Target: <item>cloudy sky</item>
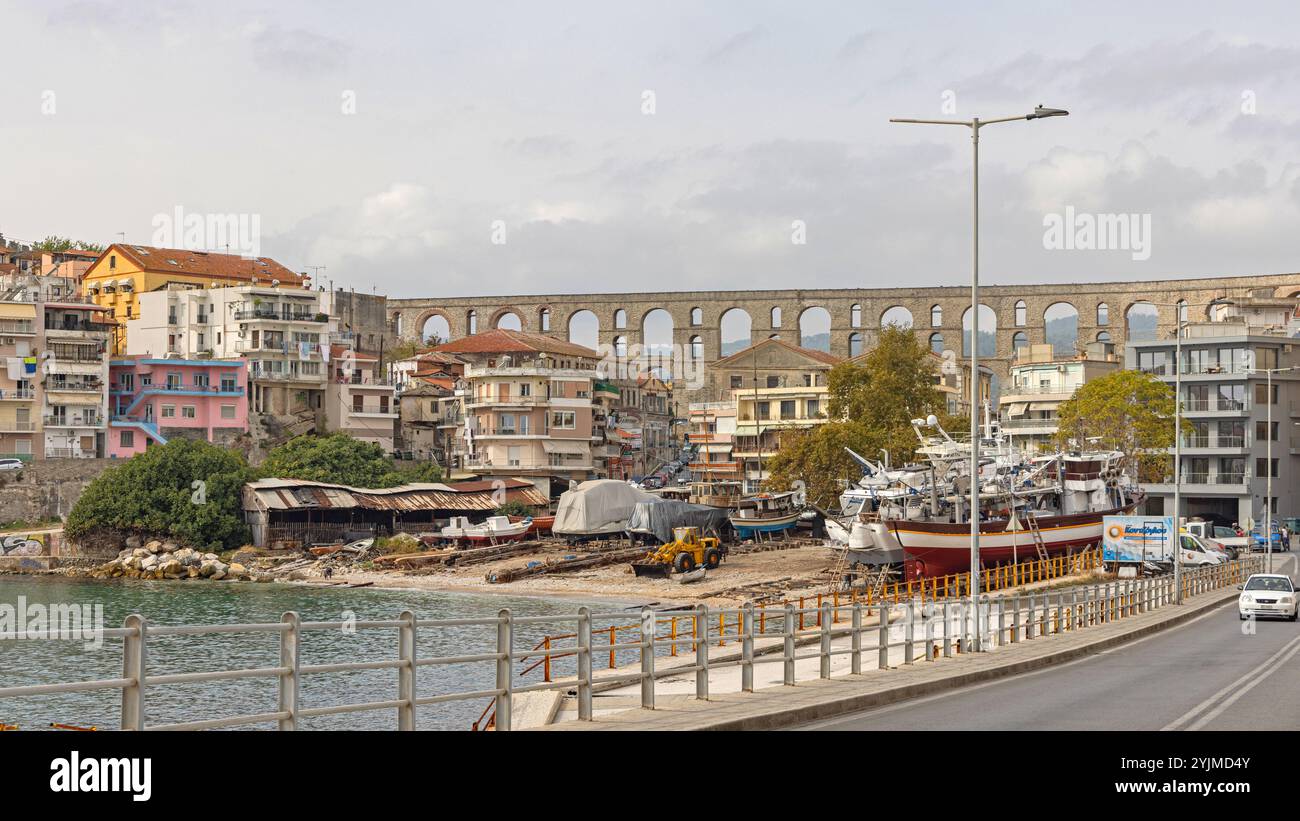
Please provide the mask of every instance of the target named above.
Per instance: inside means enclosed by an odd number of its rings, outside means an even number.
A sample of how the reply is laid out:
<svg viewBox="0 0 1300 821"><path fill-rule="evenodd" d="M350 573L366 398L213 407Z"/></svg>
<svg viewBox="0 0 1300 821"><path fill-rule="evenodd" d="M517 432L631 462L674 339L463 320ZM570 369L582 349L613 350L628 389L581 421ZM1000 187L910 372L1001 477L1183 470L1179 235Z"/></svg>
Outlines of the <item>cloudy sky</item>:
<svg viewBox="0 0 1300 821"><path fill-rule="evenodd" d="M57 234L101 242L152 240L158 213L258 215L261 252L297 270L324 265L323 280L398 297L505 293L962 284L969 270L970 140L964 128L888 124L888 117L992 117L1023 113L1038 103L1070 109L1068 118L990 126L981 139L984 281L998 283L1295 272L1300 205L1300 17L1293 2L889 3L737 2L304 3L0 0L7 54L0 82L0 233L24 240ZM1151 251L1046 249L1044 219L1069 207L1077 214L1149 214ZM798 222L806 242L791 242Z"/></svg>

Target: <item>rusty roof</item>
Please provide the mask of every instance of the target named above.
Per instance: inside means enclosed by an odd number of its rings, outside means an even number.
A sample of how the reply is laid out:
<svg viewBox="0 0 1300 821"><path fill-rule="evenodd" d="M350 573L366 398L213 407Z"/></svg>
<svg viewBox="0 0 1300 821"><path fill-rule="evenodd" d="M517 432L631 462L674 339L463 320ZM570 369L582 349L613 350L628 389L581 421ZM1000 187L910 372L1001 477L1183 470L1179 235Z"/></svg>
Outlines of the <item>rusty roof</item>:
<svg viewBox="0 0 1300 821"><path fill-rule="evenodd" d="M261 507L271 510L359 508L377 510L410 511L447 510L474 512L495 510L500 505L493 492L504 485L506 501L520 501L529 506L544 506L550 501L532 484L521 480L505 479L499 484L489 481L454 483L416 483L387 488L370 489L293 479L264 479L246 484Z"/></svg>

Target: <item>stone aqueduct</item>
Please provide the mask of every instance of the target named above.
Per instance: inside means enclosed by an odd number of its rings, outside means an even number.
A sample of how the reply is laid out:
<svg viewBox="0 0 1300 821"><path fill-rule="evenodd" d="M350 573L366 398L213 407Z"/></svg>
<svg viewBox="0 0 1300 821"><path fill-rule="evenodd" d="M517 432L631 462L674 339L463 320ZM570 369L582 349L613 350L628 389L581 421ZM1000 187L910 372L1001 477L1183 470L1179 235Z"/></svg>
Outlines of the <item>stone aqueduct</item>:
<svg viewBox="0 0 1300 821"><path fill-rule="evenodd" d="M744 309L751 321L752 344L777 334L798 345L800 316L809 309L822 307L829 313L831 354L848 357L853 336L865 351L873 347L885 313L899 306L911 314L913 332L926 344L938 332L948 348L961 352L963 317L970 305L969 287L946 287L625 293L388 299L389 332L403 339L418 339L428 318L443 316L453 338L496 327L502 317L514 313L524 330L567 340L571 318L585 310L596 314L599 344L612 346L619 336L630 346L642 343L643 320L658 308L672 315L674 345L691 352L693 339L702 343L704 363L711 364L720 358L722 316L734 309ZM1055 303L1067 303L1078 312L1078 344L1095 340L1103 332L1122 349L1130 308L1141 302L1156 305L1157 331L1162 337L1173 329L1179 300L1187 302L1189 320L1205 316L1204 304L1214 299L1253 296L1285 297L1300 296L1300 273L1178 280L981 286L980 301L996 314L996 356L984 358L999 377L1004 379L1013 356L1016 335L1023 332L1030 344L1045 343L1045 311ZM1098 307L1106 305L1107 322L1101 325ZM780 326L774 326L774 309L780 309ZM932 310L938 307L938 321L932 326ZM625 320L621 328L615 319L620 310Z"/></svg>

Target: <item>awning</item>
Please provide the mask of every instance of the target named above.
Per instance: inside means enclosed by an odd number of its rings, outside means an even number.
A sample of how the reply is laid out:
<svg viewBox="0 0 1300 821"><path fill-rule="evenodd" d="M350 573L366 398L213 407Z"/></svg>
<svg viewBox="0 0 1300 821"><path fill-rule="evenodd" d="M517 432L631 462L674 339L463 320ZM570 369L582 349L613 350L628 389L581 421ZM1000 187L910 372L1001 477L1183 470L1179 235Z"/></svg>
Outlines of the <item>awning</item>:
<svg viewBox="0 0 1300 821"><path fill-rule="evenodd" d="M589 447L586 443L580 442L572 442L560 440L548 439L542 441L544 451L549 454L557 453L567 455L578 455L585 456L589 454Z"/></svg>
<svg viewBox="0 0 1300 821"><path fill-rule="evenodd" d="M730 453L733 449L733 444L701 444L699 447L700 452L707 453L716 453L725 454Z"/></svg>
<svg viewBox="0 0 1300 821"><path fill-rule="evenodd" d="M1060 403L1056 402L1033 402L1029 404L1028 410L1033 411L1050 411L1057 410Z"/></svg>
<svg viewBox="0 0 1300 821"><path fill-rule="evenodd" d="M1024 414L1029 403L1019 402L1017 403L1011 403L1008 408L1008 416L1020 416Z"/></svg>

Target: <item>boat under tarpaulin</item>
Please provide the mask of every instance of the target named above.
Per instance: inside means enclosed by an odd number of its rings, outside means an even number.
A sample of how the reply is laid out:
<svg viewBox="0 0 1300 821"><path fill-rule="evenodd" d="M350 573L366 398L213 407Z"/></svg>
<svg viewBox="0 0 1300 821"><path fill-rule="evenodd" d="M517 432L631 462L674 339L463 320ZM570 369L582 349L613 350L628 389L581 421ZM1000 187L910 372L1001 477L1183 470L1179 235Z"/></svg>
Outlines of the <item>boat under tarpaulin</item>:
<svg viewBox="0 0 1300 821"><path fill-rule="evenodd" d="M673 540L673 528L691 526L699 528L700 535L710 535L720 538L727 525L727 510L668 499L657 499L653 501L637 503L627 525L627 530L631 532L652 535L662 544Z"/></svg>
<svg viewBox="0 0 1300 821"><path fill-rule="evenodd" d="M656 497L621 480L603 479L583 482L573 489L561 494L551 532L563 536L596 536L624 532L638 503L659 501Z"/></svg>

